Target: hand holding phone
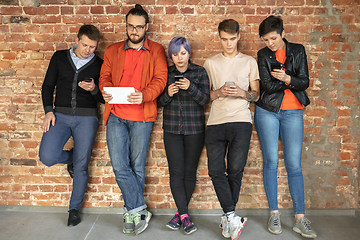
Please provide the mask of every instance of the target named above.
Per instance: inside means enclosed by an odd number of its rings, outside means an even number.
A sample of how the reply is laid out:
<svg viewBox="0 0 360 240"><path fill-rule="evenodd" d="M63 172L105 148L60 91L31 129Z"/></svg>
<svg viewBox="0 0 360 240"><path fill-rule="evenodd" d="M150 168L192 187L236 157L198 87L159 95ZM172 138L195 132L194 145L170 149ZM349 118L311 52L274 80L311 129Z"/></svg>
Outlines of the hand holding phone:
<svg viewBox="0 0 360 240"><path fill-rule="evenodd" d="M78 86L82 88L87 91L93 91L95 88L95 84L93 80L93 78L85 77L84 79L79 82L78 81Z"/></svg>
<svg viewBox="0 0 360 240"><path fill-rule="evenodd" d="M91 82L93 79L94 78L86 77L81 81L87 82Z"/></svg>
<svg viewBox="0 0 360 240"><path fill-rule="evenodd" d="M182 75L179 75L175 76L175 81L176 85L179 85L180 81L180 79L183 79L185 77Z"/></svg>

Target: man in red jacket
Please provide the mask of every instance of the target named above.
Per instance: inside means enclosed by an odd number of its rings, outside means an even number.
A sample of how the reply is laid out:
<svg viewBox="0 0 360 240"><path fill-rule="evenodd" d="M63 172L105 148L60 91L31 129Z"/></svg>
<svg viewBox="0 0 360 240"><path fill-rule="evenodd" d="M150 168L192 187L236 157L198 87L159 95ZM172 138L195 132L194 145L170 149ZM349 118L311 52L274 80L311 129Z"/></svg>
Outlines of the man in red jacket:
<svg viewBox="0 0 360 240"><path fill-rule="evenodd" d="M104 62L101 70L99 83L106 104L103 116L106 128L107 143L110 157L117 183L121 190L124 201L124 219L123 232L139 234L145 230L151 217L151 213L147 210L143 194L144 190L146 157L151 130L157 115L156 99L165 88L167 80L167 63L164 49L161 45L150 40L145 37L148 28L149 18L147 12L137 3L134 8L130 10L126 16L126 22L127 40L110 45L106 50L104 56ZM127 97L128 104L109 104L114 97L105 91L103 87L133 87L137 89Z"/></svg>

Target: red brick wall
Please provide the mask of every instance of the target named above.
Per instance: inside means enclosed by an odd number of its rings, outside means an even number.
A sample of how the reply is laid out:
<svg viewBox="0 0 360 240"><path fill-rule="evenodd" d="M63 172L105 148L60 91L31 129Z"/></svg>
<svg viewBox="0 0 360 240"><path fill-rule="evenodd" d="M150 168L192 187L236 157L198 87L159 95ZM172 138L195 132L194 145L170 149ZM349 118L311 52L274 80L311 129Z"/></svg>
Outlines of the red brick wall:
<svg viewBox="0 0 360 240"><path fill-rule="evenodd" d="M188 0L180 2L173 0L145 0L140 2L149 13L151 21L148 37L166 46L173 36L182 35L189 39L192 49L192 60L198 64L203 64L206 58L219 52L220 45L217 40L217 24L225 18L235 18L241 25L240 51L256 57L256 52L265 45L258 38L258 24L269 14L279 14L284 18L286 37L291 41L304 44L307 50L311 81L310 87L307 92L312 102L305 110L305 130L303 162L306 208L359 208L359 168L358 153L359 137L358 126L359 104L358 97L360 90L357 86L359 76L360 0ZM79 27L84 23L91 23L100 28L104 36L97 52L101 56L108 45L124 39L125 23L125 14L137 2L133 0L122 1L118 0L0 0L0 199L0 205L68 206L71 188L71 180L64 165L45 167L38 159L38 149L42 134L40 127L44 115L40 96L41 84L50 59L54 51L71 47ZM85 207L123 207L122 196L115 182L106 146L105 129L101 126L97 136L90 166L90 179L84 203ZM146 201L150 208L175 208L169 187L167 163L163 146L161 123L161 110L152 133L146 169ZM257 135L254 130L239 203L239 208L268 208L262 180L262 159ZM220 208L207 172L205 149L199 164L197 185L190 208L205 209ZM280 207L289 208L292 204L288 189L285 168L281 159L278 174ZM66 147L71 149L71 141Z"/></svg>

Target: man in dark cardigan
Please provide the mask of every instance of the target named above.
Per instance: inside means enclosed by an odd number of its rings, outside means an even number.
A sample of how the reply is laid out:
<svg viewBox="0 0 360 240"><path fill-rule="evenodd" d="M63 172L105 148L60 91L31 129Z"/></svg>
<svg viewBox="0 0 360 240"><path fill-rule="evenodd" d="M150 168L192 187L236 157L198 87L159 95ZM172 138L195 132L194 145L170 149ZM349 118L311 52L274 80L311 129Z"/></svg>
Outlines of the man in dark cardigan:
<svg viewBox="0 0 360 240"><path fill-rule="evenodd" d="M76 44L69 49L65 50L56 51L50 61L42 87L42 98L45 115L42 126L43 134L40 146L39 153L40 161L44 164L49 167L59 163L67 165L68 172L73 179L73 187L70 201L69 210L68 226L75 226L80 223L81 219L79 213L80 208L82 204L89 177L88 170L88 165L91 157L92 149L99 122L97 115L97 102L105 103L98 86L100 71L103 60L95 55L94 52L97 46L101 36L99 31L94 25L84 25L80 28L75 40ZM75 146L70 150L63 150L64 146L72 135ZM54 90L55 92L55 103L54 100Z"/></svg>

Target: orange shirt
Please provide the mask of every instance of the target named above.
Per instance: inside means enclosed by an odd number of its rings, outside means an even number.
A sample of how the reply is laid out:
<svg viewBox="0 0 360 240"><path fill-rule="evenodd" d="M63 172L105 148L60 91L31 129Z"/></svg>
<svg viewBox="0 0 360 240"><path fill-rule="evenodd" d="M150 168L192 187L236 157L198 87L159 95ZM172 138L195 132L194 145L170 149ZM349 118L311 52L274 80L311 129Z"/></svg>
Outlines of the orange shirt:
<svg viewBox="0 0 360 240"><path fill-rule="evenodd" d="M120 82L119 87L133 87L140 91L141 89L141 81L144 64L145 49L139 50L130 48L125 51L125 59L123 73ZM138 105L139 104L114 104L111 112L118 117L126 120L135 121L143 121L143 115L142 104Z"/></svg>
<svg viewBox="0 0 360 240"><path fill-rule="evenodd" d="M290 89L285 89L284 92L285 94L282 102L281 109L282 110L290 110L303 109L303 106L297 98L292 92ZM281 49L283 50L279 50L275 51L276 59L283 64L285 63L286 57L286 49Z"/></svg>

